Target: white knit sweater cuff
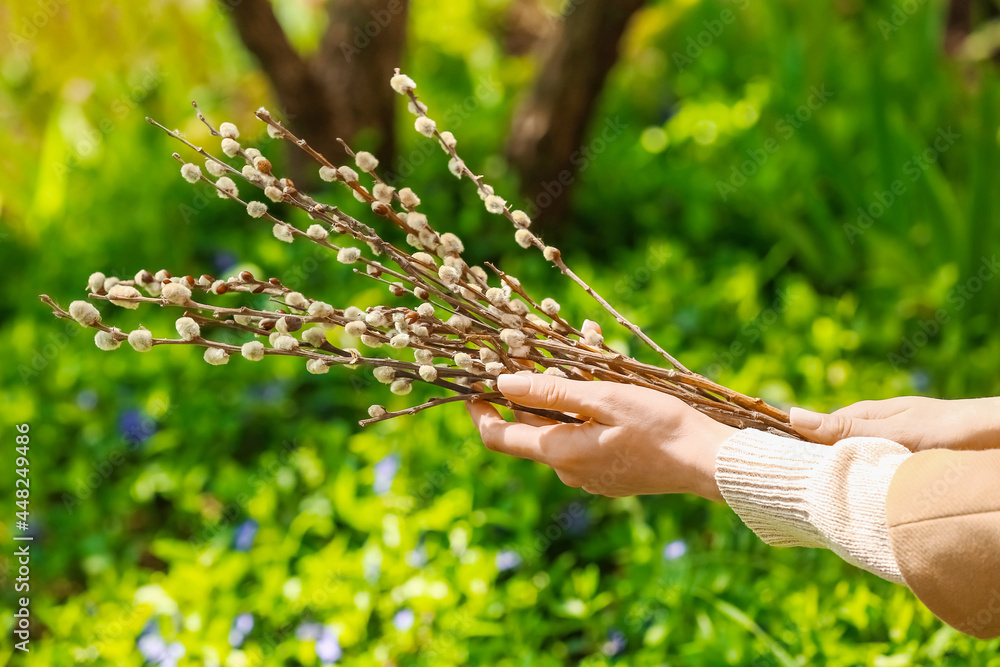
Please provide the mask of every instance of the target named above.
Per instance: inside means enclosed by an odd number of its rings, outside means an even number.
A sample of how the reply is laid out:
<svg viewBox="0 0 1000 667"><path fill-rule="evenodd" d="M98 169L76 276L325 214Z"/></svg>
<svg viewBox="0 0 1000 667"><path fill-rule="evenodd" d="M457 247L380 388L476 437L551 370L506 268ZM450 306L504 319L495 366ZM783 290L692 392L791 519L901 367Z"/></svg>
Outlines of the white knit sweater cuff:
<svg viewBox="0 0 1000 667"><path fill-rule="evenodd" d="M814 444L747 428L736 433L722 445L716 459L716 481L726 502L762 540L773 546L799 546L829 548L848 562L896 583L904 582L890 546L886 518L886 497L891 479L899 466L911 453L900 444L881 438L848 438L832 446Z"/></svg>

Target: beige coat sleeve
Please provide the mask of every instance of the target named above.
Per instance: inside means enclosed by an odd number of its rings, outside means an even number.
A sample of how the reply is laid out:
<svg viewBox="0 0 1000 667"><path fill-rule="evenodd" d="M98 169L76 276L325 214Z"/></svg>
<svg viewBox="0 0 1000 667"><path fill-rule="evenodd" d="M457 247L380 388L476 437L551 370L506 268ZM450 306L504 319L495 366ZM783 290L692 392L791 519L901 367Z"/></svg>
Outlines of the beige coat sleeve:
<svg viewBox="0 0 1000 667"><path fill-rule="evenodd" d="M912 455L902 462L892 479L886 498L886 516L890 545L905 582L928 608L944 621L962 632L984 639L1000 636L1000 450L974 451L928 450Z"/></svg>

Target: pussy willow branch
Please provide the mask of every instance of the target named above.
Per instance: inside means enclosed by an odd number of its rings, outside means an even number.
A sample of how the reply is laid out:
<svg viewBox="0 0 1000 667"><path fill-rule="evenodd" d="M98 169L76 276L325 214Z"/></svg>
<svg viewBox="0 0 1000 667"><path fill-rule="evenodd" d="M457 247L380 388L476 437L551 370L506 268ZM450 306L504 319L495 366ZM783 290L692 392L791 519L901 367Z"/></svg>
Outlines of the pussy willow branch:
<svg viewBox="0 0 1000 667"><path fill-rule="evenodd" d="M355 153L345 141L340 145L375 186L367 189L350 166L339 167L281 125L263 108L255 114L268 125L270 135L292 142L320 164L320 177L344 184L355 198L369 205L373 214L406 235L406 243L420 251L411 253L387 241L371 226L300 191L290 179L278 177L260 151L233 141L239 134L231 123L215 128L195 105L199 119L214 137L222 137L223 152L246 163L240 170L151 119L147 120L206 159L211 175L238 176L270 198L303 210L315 223L307 232L275 216L263 203L241 199L231 179L223 186L174 154L187 181L210 183L220 196L238 201L252 216L273 225L274 235L285 241L308 239L336 254L339 261L364 265L354 272L387 286L396 297L410 296L432 307L376 306L364 312L337 309L286 288L277 277L259 281L247 272L221 282L208 277L172 279L168 273L136 275L136 281L91 279L91 298L126 305L133 302L185 308L186 327L220 327L271 340L272 349L257 345L251 356L243 347L210 341L176 324L184 340L153 338L147 330L135 339L101 323L96 310L96 322L79 322L108 334L98 345L111 350L125 340L138 350L166 344L189 344L207 348L205 360L219 365L239 351L253 361L266 356L297 356L307 360L310 372L322 373L331 365L372 366L379 382L392 382L393 393L407 393L411 382L426 382L457 394L393 412L374 405L369 424L455 401L484 400L563 421L578 421L570 416L516 406L494 390L496 374L530 368L580 379L635 384L676 397L725 424L763 429L795 437L785 413L759 400L734 392L688 370L632 324L566 265L559 250L547 245L527 229L531 221L493 194L494 190L470 170L456 153L454 136L437 128L412 90L397 89L395 78L392 86L409 98L412 112L418 116L417 130L435 138L457 167L452 172L472 180L491 213L501 213L516 227L518 244L534 246L565 275L581 287L619 322L671 363L670 370L648 365L609 349L600 335L585 334L560 315L558 303L534 299L516 278L487 263L504 288L490 287L486 270L465 261L461 241L453 234L440 234L421 211L415 192L388 186L377 172L377 161L368 153ZM365 345L412 349L417 362L381 357L364 357L359 351L330 344L325 332L341 326ZM218 295L228 292L264 293L282 309L226 308L192 300L190 289ZM329 234L348 236L398 266L398 270L365 255L357 248L328 241ZM158 294L175 281L189 289L179 301L175 287L170 300ZM146 289L151 296L124 296L112 284ZM76 301L72 316L42 294L57 317L75 317L82 313ZM323 330L323 334L302 328L306 323ZM441 312L452 315L446 323L437 317ZM301 346L293 334L301 329Z"/></svg>

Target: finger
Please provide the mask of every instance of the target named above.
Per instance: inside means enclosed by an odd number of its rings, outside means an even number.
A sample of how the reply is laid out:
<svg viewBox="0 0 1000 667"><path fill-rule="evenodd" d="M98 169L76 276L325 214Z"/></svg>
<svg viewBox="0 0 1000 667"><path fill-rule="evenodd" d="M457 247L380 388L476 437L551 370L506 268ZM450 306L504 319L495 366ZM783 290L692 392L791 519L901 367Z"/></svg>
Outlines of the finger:
<svg viewBox="0 0 1000 667"><path fill-rule="evenodd" d="M907 397L893 399L860 401L837 410L833 413L857 419L882 419L896 415L906 411L910 405Z"/></svg>
<svg viewBox="0 0 1000 667"><path fill-rule="evenodd" d="M484 444L488 449L539 462L545 461L540 442L540 435L546 429L519 423L506 422L492 405L484 401L465 403L473 421L480 433Z"/></svg>
<svg viewBox="0 0 1000 667"><path fill-rule="evenodd" d="M557 424L560 422L527 412L517 410L513 410L513 416L518 422L533 426L548 426Z"/></svg>
<svg viewBox="0 0 1000 667"><path fill-rule="evenodd" d="M499 375L497 387L506 397L524 406L556 410L562 412L588 415L605 424L614 423L616 412L626 409L630 404L634 405L640 399L635 394L636 387L599 381L580 381L539 374L517 374Z"/></svg>
<svg viewBox="0 0 1000 667"><path fill-rule="evenodd" d="M793 407L788 414L792 427L801 434L814 441L825 444L833 444L845 438L862 436L879 437L891 437L893 429L881 420L870 420L851 417L840 413L824 414Z"/></svg>

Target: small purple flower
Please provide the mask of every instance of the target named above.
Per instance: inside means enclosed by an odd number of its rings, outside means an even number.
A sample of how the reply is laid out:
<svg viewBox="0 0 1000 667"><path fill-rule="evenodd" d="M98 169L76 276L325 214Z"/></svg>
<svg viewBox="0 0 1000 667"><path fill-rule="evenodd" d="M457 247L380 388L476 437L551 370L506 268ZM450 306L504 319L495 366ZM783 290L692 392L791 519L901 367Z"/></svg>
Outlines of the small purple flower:
<svg viewBox="0 0 1000 667"><path fill-rule="evenodd" d="M321 624L314 622L307 622L299 625L296 630L296 638L300 640L318 640L323 634L324 628Z"/></svg>
<svg viewBox="0 0 1000 667"><path fill-rule="evenodd" d="M134 446L143 443L156 432L156 426L155 422L140 411L135 409L131 409L123 412L120 416L118 422L118 427L124 441L130 445Z"/></svg>
<svg viewBox="0 0 1000 667"><path fill-rule="evenodd" d="M252 614L247 612L239 615L234 619L233 627L244 634L250 633L254 626L254 618Z"/></svg>
<svg viewBox="0 0 1000 667"><path fill-rule="evenodd" d="M249 519L238 525L234 539L234 550L240 552L248 552L252 546L258 530L258 524L254 519Z"/></svg>
<svg viewBox="0 0 1000 667"><path fill-rule="evenodd" d="M608 656L614 656L619 654L625 649L627 642L626 638L620 630L612 629L608 635L608 640L603 644L602 651Z"/></svg>
<svg viewBox="0 0 1000 667"><path fill-rule="evenodd" d="M251 631L254 625L254 619L252 613L244 613L237 616L234 620L228 638L229 643L232 647L237 648L242 645L245 639L245 635Z"/></svg>
<svg viewBox="0 0 1000 667"><path fill-rule="evenodd" d="M166 645L162 637L157 634L150 633L148 634L143 634L139 639L137 643L137 647L141 655L150 662L154 663L158 663L166 657Z"/></svg>
<svg viewBox="0 0 1000 667"><path fill-rule="evenodd" d="M512 569L518 566L522 561L521 557L516 551L510 550L502 550L495 555L495 565L500 572Z"/></svg>
<svg viewBox="0 0 1000 667"><path fill-rule="evenodd" d="M375 480L374 478L373 491L378 495L382 495L390 490L393 480L399 468L399 458L394 454L390 454L375 464L374 468Z"/></svg>
<svg viewBox="0 0 1000 667"><path fill-rule="evenodd" d="M159 667L176 667L178 660L184 656L186 652L184 646L179 642L173 642L166 647L165 655L159 663Z"/></svg>
<svg viewBox="0 0 1000 667"><path fill-rule="evenodd" d="M237 264L237 257L232 253L225 251L220 251L215 253L213 260L216 269L219 274L224 274L226 273Z"/></svg>
<svg viewBox="0 0 1000 667"><path fill-rule="evenodd" d="M323 665L328 665L336 663L342 655L342 651L337 634L329 628L325 627L319 639L317 640L315 650L318 657Z"/></svg>
<svg viewBox="0 0 1000 667"><path fill-rule="evenodd" d="M687 544L682 540L675 540L665 546L663 552L663 558L666 560L673 560L681 557L685 555L687 550Z"/></svg>
<svg viewBox="0 0 1000 667"><path fill-rule="evenodd" d="M427 563L427 556L426 551L422 545L406 553L404 559L408 566L415 568L421 568Z"/></svg>
<svg viewBox="0 0 1000 667"><path fill-rule="evenodd" d="M394 615L393 623L397 630L401 631L405 631L409 629L413 626L415 619L414 612L410 609L406 608L399 611Z"/></svg>

